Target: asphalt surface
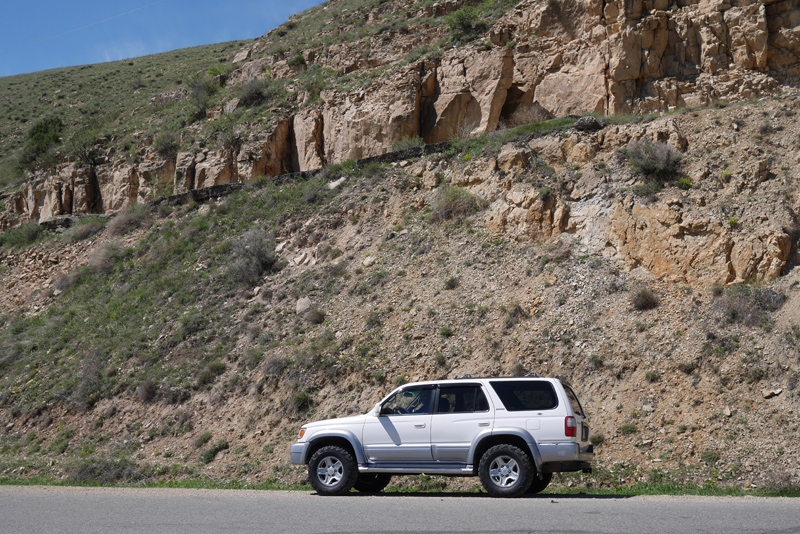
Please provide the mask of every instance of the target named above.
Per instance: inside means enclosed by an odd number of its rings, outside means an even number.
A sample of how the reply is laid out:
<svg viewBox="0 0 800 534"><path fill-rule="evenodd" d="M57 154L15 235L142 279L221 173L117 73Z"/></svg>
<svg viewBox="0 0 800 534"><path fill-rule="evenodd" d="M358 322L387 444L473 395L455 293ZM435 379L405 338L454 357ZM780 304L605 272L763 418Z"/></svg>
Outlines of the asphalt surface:
<svg viewBox="0 0 800 534"><path fill-rule="evenodd" d="M423 494L351 495L343 497L321 497L308 492L37 487L0 486L0 533L234 533L241 532L296 533L496 533L507 534L540 533L697 533L732 534L745 533L800 534L800 499L775 498L657 497L582 497L562 495L547 495L518 499L496 499L476 494Z"/></svg>

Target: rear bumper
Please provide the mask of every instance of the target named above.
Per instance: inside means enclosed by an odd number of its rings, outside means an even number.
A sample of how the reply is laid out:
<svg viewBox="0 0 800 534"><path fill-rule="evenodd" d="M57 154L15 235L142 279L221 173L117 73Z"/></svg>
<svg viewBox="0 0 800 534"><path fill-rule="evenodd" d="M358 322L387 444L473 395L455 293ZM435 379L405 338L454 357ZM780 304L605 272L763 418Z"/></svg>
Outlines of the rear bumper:
<svg viewBox="0 0 800 534"><path fill-rule="evenodd" d="M582 448L579 443L571 442L564 442L562 443L538 443L538 447L542 458L542 471L546 473L551 472L584 471L584 472L591 471L591 462L594 458L593 446L589 445Z"/></svg>
<svg viewBox="0 0 800 534"><path fill-rule="evenodd" d="M306 451L308 447L309 443L307 442L300 443L295 443L291 445L290 450L290 463L300 465L305 463Z"/></svg>

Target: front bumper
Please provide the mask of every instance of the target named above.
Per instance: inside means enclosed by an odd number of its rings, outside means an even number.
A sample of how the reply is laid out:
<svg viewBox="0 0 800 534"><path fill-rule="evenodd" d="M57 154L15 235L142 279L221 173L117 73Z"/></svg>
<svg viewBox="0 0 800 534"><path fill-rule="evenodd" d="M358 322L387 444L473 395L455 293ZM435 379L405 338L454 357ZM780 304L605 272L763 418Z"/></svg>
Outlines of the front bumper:
<svg viewBox="0 0 800 534"><path fill-rule="evenodd" d="M300 465L305 463L306 452L309 444L308 442L299 442L291 445L290 450L290 463Z"/></svg>

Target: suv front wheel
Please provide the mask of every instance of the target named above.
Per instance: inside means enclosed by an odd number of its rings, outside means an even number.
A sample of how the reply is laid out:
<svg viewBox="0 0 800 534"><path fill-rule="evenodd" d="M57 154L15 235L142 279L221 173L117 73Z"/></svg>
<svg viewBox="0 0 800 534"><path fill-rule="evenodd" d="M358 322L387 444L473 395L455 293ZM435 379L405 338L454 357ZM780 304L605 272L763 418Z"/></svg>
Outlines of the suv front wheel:
<svg viewBox="0 0 800 534"><path fill-rule="evenodd" d="M517 497L524 494L532 483L535 471L528 455L519 448L513 445L501 444L490 448L482 457L479 464L479 475L483 486L492 497Z"/></svg>
<svg viewBox="0 0 800 534"><path fill-rule="evenodd" d="M358 472L356 462L348 451L340 447L334 446L325 446L316 451L309 461L309 476L311 484L319 495L341 495L351 491L358 478Z"/></svg>

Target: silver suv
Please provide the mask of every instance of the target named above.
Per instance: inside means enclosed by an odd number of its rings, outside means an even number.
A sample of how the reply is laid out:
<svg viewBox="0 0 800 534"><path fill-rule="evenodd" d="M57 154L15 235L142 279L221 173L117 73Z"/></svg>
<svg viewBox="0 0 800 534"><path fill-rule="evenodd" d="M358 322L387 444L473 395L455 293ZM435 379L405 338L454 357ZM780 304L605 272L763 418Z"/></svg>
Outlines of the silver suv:
<svg viewBox="0 0 800 534"><path fill-rule="evenodd" d="M588 441L589 431L587 416L571 387L557 379L537 377L509 378L468 378L411 383L396 389L364 415L308 423L300 429L298 441L291 446L291 463L308 465L310 482L320 495L341 495L354 488L361 492L379 492L390 482L392 475L421 474L455 476L478 476L489 494L498 497L513 497L545 490L555 472L581 471L590 472L594 451Z"/></svg>

